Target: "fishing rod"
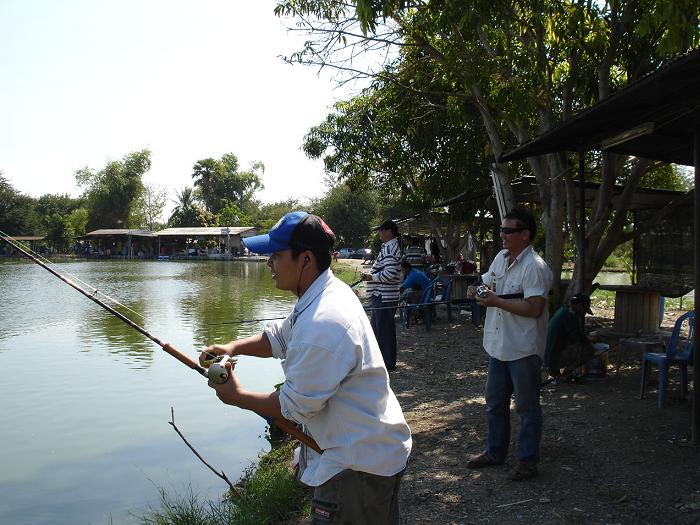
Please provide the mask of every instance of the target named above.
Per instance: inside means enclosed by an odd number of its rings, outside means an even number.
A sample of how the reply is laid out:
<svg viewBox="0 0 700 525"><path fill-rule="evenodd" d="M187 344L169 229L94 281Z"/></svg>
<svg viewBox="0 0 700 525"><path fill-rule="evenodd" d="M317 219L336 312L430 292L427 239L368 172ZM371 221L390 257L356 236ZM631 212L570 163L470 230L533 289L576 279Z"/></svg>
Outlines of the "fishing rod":
<svg viewBox="0 0 700 525"><path fill-rule="evenodd" d="M284 319L288 316L281 316L279 317L275 317L252 319L246 319L242 320L228 321L216 323L209 323L208 326L214 326L232 324L241 324L254 323L268 321L279 320ZM362 282L362 279L359 280L348 285L351 288L353 288Z"/></svg>
<svg viewBox="0 0 700 525"><path fill-rule="evenodd" d="M233 367L235 361L230 356L226 356L219 361L212 364L206 369L189 357L170 344L162 341L121 313L99 299L94 292L90 292L55 270L27 250L7 235L0 234L0 239L8 244L29 259L51 273L62 281L82 294L122 321L130 327L143 335L158 345L167 353L214 383L223 384L228 380L228 373L225 367L225 363L230 360ZM282 417L273 419L273 423L280 429L319 453L323 452L313 438L300 431L294 423Z"/></svg>

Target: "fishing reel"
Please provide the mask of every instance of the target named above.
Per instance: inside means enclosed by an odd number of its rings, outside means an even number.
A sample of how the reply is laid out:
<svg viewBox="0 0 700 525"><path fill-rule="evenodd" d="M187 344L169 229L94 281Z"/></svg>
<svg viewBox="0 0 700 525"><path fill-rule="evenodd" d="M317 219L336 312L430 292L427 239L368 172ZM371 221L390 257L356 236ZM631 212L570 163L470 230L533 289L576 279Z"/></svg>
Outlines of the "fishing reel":
<svg viewBox="0 0 700 525"><path fill-rule="evenodd" d="M230 361L233 370L237 362L237 358L227 355L222 355L218 356L215 356L207 370L207 376L212 383L219 384L225 383L228 379L229 375L226 369L225 364Z"/></svg>
<svg viewBox="0 0 700 525"><path fill-rule="evenodd" d="M476 294L479 298L483 299L487 298L490 291L490 290L487 285L482 284L477 286L476 287Z"/></svg>

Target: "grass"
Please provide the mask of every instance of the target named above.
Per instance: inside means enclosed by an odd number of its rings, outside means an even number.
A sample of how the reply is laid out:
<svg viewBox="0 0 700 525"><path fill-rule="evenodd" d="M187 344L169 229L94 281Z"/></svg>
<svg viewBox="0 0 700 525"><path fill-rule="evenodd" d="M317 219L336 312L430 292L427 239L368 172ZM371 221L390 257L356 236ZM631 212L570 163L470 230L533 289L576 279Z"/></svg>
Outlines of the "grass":
<svg viewBox="0 0 700 525"><path fill-rule="evenodd" d="M293 522L304 513L309 514L309 503L306 491L297 481L289 467L296 442L285 442L261 457L257 466L251 466L244 474L237 484L235 493L230 493L221 501L202 500L193 493L191 489L185 494L171 495L161 488L161 507L150 511L140 519L144 525L251 525Z"/></svg>
<svg viewBox="0 0 700 525"><path fill-rule="evenodd" d="M341 262L332 262L331 268L335 276L344 282L348 284L352 284L360 279L360 272L357 267L347 263Z"/></svg>
<svg viewBox="0 0 700 525"><path fill-rule="evenodd" d="M592 306L599 308L614 308L615 302L615 292L611 290L606 290L596 289L591 296L591 300ZM680 298L665 298L664 310L682 310L687 311L693 309L693 297L685 296Z"/></svg>
<svg viewBox="0 0 700 525"><path fill-rule="evenodd" d="M212 501L201 498L192 492L191 488L184 494L172 494L160 488L160 508L150 510L139 519L143 525L254 525L296 522L303 515L310 515L310 502L307 491L296 480L289 466L296 443L288 441L274 447L271 451L261 456L258 464L248 468L236 485L236 493L230 493L221 501ZM344 282L351 284L359 280L359 271L351 264L340 262L333 262L331 267L334 275Z"/></svg>

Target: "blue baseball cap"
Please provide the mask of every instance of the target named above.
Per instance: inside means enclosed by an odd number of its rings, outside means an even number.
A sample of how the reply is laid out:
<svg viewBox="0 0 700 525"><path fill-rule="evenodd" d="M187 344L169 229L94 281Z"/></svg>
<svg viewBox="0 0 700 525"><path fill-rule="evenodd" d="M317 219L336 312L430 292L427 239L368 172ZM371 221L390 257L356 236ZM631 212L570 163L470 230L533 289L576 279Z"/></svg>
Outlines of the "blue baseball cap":
<svg viewBox="0 0 700 525"><path fill-rule="evenodd" d="M305 249L315 251L330 251L335 242L335 235L325 222L319 217L303 211L294 211L286 214L278 221L268 233L242 239L243 243L251 252L265 255L292 248Z"/></svg>

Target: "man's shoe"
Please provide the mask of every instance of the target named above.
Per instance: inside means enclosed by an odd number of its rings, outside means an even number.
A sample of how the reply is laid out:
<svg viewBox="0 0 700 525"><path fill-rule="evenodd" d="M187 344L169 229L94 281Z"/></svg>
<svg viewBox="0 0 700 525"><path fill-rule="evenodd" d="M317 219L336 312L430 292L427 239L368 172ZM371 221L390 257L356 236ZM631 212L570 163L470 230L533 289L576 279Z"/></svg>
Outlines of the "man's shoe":
<svg viewBox="0 0 700 525"><path fill-rule="evenodd" d="M494 459L486 452L485 452L477 456L472 457L467 463L467 467L471 469L480 469L485 467L492 466L501 465L504 461L498 461Z"/></svg>
<svg viewBox="0 0 700 525"><path fill-rule="evenodd" d="M508 479L514 481L520 481L528 479L535 477L538 473L537 464L532 462L524 462L518 461L515 467L509 471L508 475Z"/></svg>

